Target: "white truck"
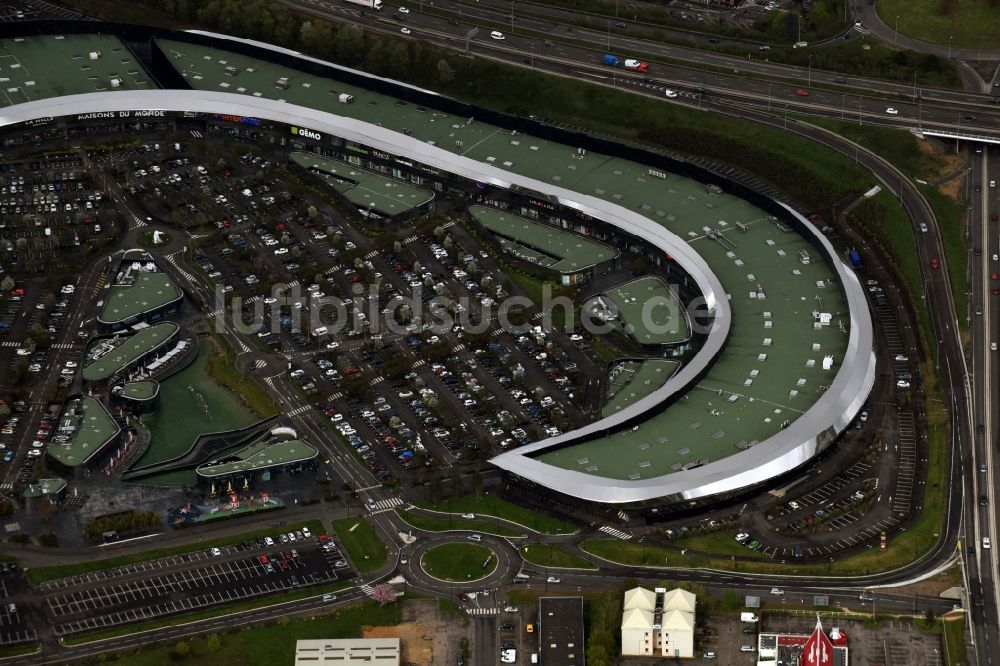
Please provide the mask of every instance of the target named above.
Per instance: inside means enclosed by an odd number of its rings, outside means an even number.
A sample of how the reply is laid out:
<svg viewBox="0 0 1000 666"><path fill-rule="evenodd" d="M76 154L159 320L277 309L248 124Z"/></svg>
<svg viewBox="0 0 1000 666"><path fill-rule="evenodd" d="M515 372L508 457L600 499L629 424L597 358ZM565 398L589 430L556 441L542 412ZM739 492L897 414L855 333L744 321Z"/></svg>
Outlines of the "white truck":
<svg viewBox="0 0 1000 666"><path fill-rule="evenodd" d="M373 9L377 11L381 11L382 7L382 0L344 0L348 3L371 9Z"/></svg>
<svg viewBox="0 0 1000 666"><path fill-rule="evenodd" d="M741 622L748 623L756 623L758 620L757 616L751 612L741 612L740 618Z"/></svg>
<svg viewBox="0 0 1000 666"><path fill-rule="evenodd" d="M349 104L353 103L354 99L352 95L344 93L340 93L339 96L339 102L342 103Z"/></svg>

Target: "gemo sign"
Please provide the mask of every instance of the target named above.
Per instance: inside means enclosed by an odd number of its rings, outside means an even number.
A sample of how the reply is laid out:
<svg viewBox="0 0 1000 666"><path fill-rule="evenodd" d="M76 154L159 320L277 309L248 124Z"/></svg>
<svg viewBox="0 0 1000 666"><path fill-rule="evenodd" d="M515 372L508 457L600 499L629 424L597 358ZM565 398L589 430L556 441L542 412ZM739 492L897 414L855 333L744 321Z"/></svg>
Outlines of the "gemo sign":
<svg viewBox="0 0 1000 666"><path fill-rule="evenodd" d="M302 137L311 139L316 140L320 140L322 136L319 132L306 128L301 128L293 126L291 128L291 133Z"/></svg>

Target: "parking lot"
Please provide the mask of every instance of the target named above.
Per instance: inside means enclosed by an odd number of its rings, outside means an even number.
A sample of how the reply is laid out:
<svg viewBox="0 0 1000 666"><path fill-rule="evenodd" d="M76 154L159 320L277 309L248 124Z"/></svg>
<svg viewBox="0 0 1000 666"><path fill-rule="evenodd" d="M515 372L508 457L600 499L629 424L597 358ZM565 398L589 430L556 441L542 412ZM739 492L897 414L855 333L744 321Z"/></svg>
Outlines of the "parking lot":
<svg viewBox="0 0 1000 666"><path fill-rule="evenodd" d="M39 602L57 634L63 635L129 623L244 599L280 593L296 588L328 584L353 576L353 570L335 542L325 535L309 537L301 536L293 541L283 534L275 536L249 541L233 546L214 548L41 583L37 587Z"/></svg>

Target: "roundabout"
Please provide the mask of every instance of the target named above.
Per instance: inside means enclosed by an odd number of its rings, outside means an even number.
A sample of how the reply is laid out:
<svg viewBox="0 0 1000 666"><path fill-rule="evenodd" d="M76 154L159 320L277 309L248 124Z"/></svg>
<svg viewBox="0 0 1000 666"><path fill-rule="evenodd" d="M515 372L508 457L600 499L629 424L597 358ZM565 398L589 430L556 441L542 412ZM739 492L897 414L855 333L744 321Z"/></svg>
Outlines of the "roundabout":
<svg viewBox="0 0 1000 666"><path fill-rule="evenodd" d="M498 568L498 559L496 553L488 547L474 543L453 543L437 545L427 549L420 557L420 566L426 574L444 582L472 582L488 578Z"/></svg>

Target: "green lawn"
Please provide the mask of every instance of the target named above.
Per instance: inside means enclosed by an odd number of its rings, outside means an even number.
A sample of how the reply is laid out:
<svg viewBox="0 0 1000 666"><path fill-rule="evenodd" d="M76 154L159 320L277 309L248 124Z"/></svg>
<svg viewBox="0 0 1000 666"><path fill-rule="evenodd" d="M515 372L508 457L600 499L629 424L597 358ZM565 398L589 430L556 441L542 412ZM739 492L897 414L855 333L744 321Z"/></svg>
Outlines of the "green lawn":
<svg viewBox="0 0 1000 666"><path fill-rule="evenodd" d="M363 518L354 518L350 517L332 521L333 529L359 573L365 573L379 569L386 561L387 549L385 545L375 532L371 524Z"/></svg>
<svg viewBox="0 0 1000 666"><path fill-rule="evenodd" d="M248 539L275 535L277 531L274 527L212 539L210 543L184 545L166 548L153 549L115 557L86 561L77 563L28 569L26 575L29 581L34 584L63 577L118 567L133 563L187 553L208 548L236 544ZM282 531L295 531L307 526L315 534L323 533L324 529L319 519L289 524L282 527ZM198 533L198 528L189 528L193 539Z"/></svg>
<svg viewBox="0 0 1000 666"><path fill-rule="evenodd" d="M586 559L564 549L546 544L535 544L523 546L520 551L522 557L527 561L540 566L562 568L572 568L596 570L598 567Z"/></svg>
<svg viewBox="0 0 1000 666"><path fill-rule="evenodd" d="M412 502L415 506L441 512L456 514L471 513L479 518L496 517L516 523L536 532L547 534L565 534L574 533L578 530L570 523L512 503L491 495L484 495L478 500L471 495L442 501L436 506L427 501Z"/></svg>
<svg viewBox="0 0 1000 666"><path fill-rule="evenodd" d="M951 14L939 12L940 0L880 0L876 6L880 17L887 26L895 30L897 15L899 33L924 41L947 46L970 48L997 48L1000 44L997 39L998 29L997 8L986 0L965 0L954 3L956 9Z"/></svg>
<svg viewBox="0 0 1000 666"><path fill-rule="evenodd" d="M497 568L497 559L494 553L487 547L472 543L448 543L431 548L422 555L420 565L428 574L442 580L462 582L480 579L492 573Z"/></svg>
<svg viewBox="0 0 1000 666"><path fill-rule="evenodd" d="M443 532L456 530L475 531L501 536L521 536L519 533L490 521L477 519L473 520L456 518L450 519L431 518L401 509L396 509L397 514L406 522L415 528L430 532Z"/></svg>
<svg viewBox="0 0 1000 666"><path fill-rule="evenodd" d="M254 415L242 406L237 398L228 390L213 380L209 375L208 364L217 353L211 342L203 338L197 359L183 371L166 379L160 386L160 408L156 413L143 419L151 433L152 439L149 449L139 462L138 467L160 462L182 455L189 450L198 436L205 433L222 431L248 426L255 421Z"/></svg>
<svg viewBox="0 0 1000 666"><path fill-rule="evenodd" d="M703 534L681 537L672 541L679 548L687 548L698 551L710 553L723 554L766 559L765 555L757 551L748 549L735 541L734 536L738 530L732 529Z"/></svg>
<svg viewBox="0 0 1000 666"><path fill-rule="evenodd" d="M947 662L948 666L963 666L968 663L967 658L965 642L965 621L953 620L951 621L942 621L944 637L946 642L947 656Z"/></svg>
<svg viewBox="0 0 1000 666"><path fill-rule="evenodd" d="M190 647L190 653L181 662L192 664L211 664L215 666L243 666L247 664L290 664L297 640L358 637L362 626L395 626L401 622L401 603L395 603L382 607L370 600L329 614L319 614L314 617L254 627L218 635L218 645L213 645L210 636L199 636L185 641ZM159 666L177 661L171 655L177 644L171 643L131 653L122 661L130 666Z"/></svg>

